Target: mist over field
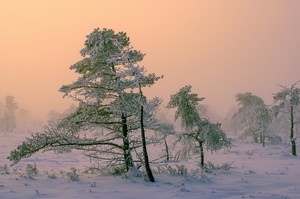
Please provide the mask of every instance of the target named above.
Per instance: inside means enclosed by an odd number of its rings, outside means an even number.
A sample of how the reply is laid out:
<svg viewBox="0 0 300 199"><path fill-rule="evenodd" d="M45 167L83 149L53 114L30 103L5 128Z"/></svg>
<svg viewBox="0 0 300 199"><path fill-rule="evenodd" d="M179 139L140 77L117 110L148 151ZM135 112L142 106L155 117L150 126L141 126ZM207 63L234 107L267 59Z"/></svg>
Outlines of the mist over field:
<svg viewBox="0 0 300 199"><path fill-rule="evenodd" d="M157 95L167 102L172 94L185 85L190 84L199 95L206 98L205 103L214 109L216 113L222 117L235 105L235 95L240 92L251 92L263 98L267 104L272 103L272 94L279 90L278 85L290 85L299 80L299 33L300 29L298 21L299 15L298 9L300 5L298 1L285 2L281 1L268 2L236 1L222 2L200 1L191 0L183 2L177 1L162 1L141 2L134 0L127 2L110 1L104 2L93 0L88 3L84 2L73 2L67 0L58 2L49 1L38 2L32 1L20 2L4 1L0 3L2 28L0 40L1 48L0 98L3 103L6 94L14 96L20 107L29 110L34 115L45 119L49 111L54 110L61 112L69 107L72 101L66 98L57 90L63 85L76 80L77 75L68 68L79 60L81 56L79 52L83 47L85 36L95 28L111 28L117 31L125 31L131 39L131 44L146 55L142 63L148 70L164 77L151 88L145 89L145 93L150 97Z"/></svg>

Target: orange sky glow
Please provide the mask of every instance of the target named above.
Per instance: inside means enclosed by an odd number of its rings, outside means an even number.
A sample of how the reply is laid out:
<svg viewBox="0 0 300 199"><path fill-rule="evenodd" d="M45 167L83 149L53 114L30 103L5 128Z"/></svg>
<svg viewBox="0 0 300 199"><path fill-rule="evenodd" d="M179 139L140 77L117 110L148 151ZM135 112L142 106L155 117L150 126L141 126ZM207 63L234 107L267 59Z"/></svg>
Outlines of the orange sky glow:
<svg viewBox="0 0 300 199"><path fill-rule="evenodd" d="M23 1L11 0L0 2L0 22L1 26L0 39L0 69L0 101L4 101L5 95L13 95L21 108L28 109L37 115L44 116L52 109L62 111L71 104L71 100L63 98L63 94L57 91L61 86L76 80L77 76L69 67L81 59L79 52L82 48L86 36L95 28L111 28L117 31L125 31L131 39L132 46L146 54L143 64L149 71L165 77L156 84L144 92L150 97L155 96L161 96L167 103L171 94L175 93L182 87L188 84L193 85L193 91L206 98L203 104L207 104L222 116L235 104L235 95L240 92L250 92L261 97L268 103L272 103L272 94L279 90L278 84L289 85L300 80L300 1L292 0L288 1L282 0L229 0L225 1L205 0L167 0L163 1L155 0L150 1L130 0L125 1L117 0L90 0L86 1L76 0L45 0L41 1L31 0Z"/></svg>

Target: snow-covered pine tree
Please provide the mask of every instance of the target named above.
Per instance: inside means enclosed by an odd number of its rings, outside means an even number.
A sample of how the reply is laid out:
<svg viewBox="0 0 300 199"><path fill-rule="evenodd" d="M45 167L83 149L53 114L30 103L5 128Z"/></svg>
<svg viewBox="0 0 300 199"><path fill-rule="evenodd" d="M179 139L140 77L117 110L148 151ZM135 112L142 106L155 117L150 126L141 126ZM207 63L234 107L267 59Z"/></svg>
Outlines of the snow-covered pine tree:
<svg viewBox="0 0 300 199"><path fill-rule="evenodd" d="M134 162L131 154L131 150L129 132L139 129L142 126L141 113L144 113L143 123L146 128L158 122L152 119L153 113L162 101L157 98L147 101L141 90L144 87L153 85L161 77L156 77L155 74L146 74L144 67L138 65L145 55L139 51L133 50L128 37L124 32L115 33L112 29L96 29L88 36L81 53L84 58L69 68L79 74L79 78L70 85L61 86L60 92L80 103L76 111L60 121L58 125L48 127L44 132L35 134L11 153L10 160L17 162L23 157L27 157L39 150L66 150L74 148L83 150L91 157L100 158L111 158L108 160L120 162L120 154L123 154L123 159L127 170L134 166ZM107 133L100 138L82 134L82 130L89 131L98 127L106 129ZM111 155L114 157L108 157L102 154ZM121 138L122 143L118 142ZM140 110L142 106L144 110Z"/></svg>
<svg viewBox="0 0 300 199"><path fill-rule="evenodd" d="M261 98L249 92L244 93L238 93L236 96L236 100L238 104L238 110L233 114L232 119L232 128L238 133L240 137L244 139L250 137L256 142L260 142L265 147L265 141L271 125L272 121L272 115L271 111Z"/></svg>
<svg viewBox="0 0 300 199"><path fill-rule="evenodd" d="M123 55L128 56L127 60L132 63L136 63L142 60L144 56L141 52L130 49L126 55L123 53L130 48L130 41L125 32L116 33L110 29L95 29L91 34L87 36L84 47L81 51L81 54L84 58L69 68L73 70L80 75L76 81L69 85L62 86L60 90L66 96L70 97L79 102L89 106L99 106L111 114L118 115L122 133L123 145L123 151L126 168L127 170L134 165L129 146L130 144L128 126L127 120L129 116L122 110L128 96L125 91L131 82L126 79L122 79L117 73L124 68L127 63L124 63Z"/></svg>
<svg viewBox="0 0 300 199"><path fill-rule="evenodd" d="M300 81L298 81L290 86L290 87L285 86L281 86L281 91L278 92L273 96L275 104L273 107L273 109L276 113L277 116L280 113L285 113L289 114L290 124L290 139L292 150L292 155L297 156L296 144L296 140L294 127L296 122L295 120L295 116L297 108L300 103L300 88L296 87L296 86Z"/></svg>
<svg viewBox="0 0 300 199"><path fill-rule="evenodd" d="M193 141L198 145L200 152L200 165L203 169L204 165L204 144L208 150L212 151L216 151L224 147L229 147L231 144L229 140L226 136L219 123L213 124L207 119L200 116L197 107L198 103L204 100L204 98L199 98L197 94L191 92L192 85L188 85L180 89L176 94L172 95L170 100L166 108L177 108L175 114L175 121L179 118L181 119L181 123L185 131L181 136L189 139Z"/></svg>

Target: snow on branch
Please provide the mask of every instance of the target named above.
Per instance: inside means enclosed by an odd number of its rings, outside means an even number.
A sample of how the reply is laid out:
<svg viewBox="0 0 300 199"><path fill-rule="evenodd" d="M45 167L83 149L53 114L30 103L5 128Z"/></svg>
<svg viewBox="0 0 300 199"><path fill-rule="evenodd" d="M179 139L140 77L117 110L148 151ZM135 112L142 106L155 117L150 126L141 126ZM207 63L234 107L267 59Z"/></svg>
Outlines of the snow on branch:
<svg viewBox="0 0 300 199"><path fill-rule="evenodd" d="M15 164L19 162L21 159L30 157L33 154L39 151L43 152L52 150L58 152L67 152L72 149L84 150L85 147L101 145L105 145L112 146L116 148L122 149L122 146L112 142L111 143L112 139L100 140L95 139L91 139L84 137L80 137L73 134L73 132L65 128L57 128L53 123L52 125L46 126L42 132L38 132L34 134L32 134L31 138L28 138L14 150L13 150L8 158L11 161Z"/></svg>

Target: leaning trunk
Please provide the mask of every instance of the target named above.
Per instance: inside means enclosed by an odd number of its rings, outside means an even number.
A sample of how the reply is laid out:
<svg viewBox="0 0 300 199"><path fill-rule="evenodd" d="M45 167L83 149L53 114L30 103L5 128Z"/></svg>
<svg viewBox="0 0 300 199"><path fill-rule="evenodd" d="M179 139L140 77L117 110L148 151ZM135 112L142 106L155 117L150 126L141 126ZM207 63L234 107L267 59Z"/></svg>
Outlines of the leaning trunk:
<svg viewBox="0 0 300 199"><path fill-rule="evenodd" d="M133 160L131 154L129 139L128 134L127 119L125 115L123 113L121 117L122 121L122 127L123 145L123 149L124 159L127 172L129 169L129 168L133 167Z"/></svg>
<svg viewBox="0 0 300 199"><path fill-rule="evenodd" d="M147 151L146 142L145 134L144 123L144 108L142 104L141 103L140 110L140 120L141 132L142 144L144 159L144 161L146 172L150 182L155 182L155 180L150 167L148 155ZM143 96L141 89L141 86L139 84L140 93L142 99Z"/></svg>
<svg viewBox="0 0 300 199"><path fill-rule="evenodd" d="M164 141L166 153L166 161L169 161L170 160L170 156L168 146L166 139L165 137L164 140Z"/></svg>
<svg viewBox="0 0 300 199"><path fill-rule="evenodd" d="M294 136L294 109L293 105L291 105L290 116L291 125L290 130L290 138L292 149L292 155L297 156L296 149L296 144Z"/></svg>

